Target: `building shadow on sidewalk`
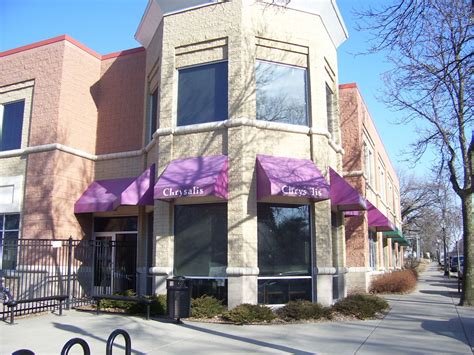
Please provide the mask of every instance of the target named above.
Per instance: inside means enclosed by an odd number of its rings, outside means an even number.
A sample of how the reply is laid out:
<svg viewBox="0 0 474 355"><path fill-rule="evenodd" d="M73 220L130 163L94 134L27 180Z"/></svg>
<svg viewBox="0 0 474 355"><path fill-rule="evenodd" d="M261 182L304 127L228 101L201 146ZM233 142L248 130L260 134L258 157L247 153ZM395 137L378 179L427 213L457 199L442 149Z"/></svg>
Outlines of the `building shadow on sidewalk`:
<svg viewBox="0 0 474 355"><path fill-rule="evenodd" d="M71 338L77 337L84 336L103 342L104 348L106 347L107 339L102 338L79 327L68 324L65 324L53 322L53 326L58 329L72 333ZM113 346L125 351L125 346L119 343L115 343ZM132 354L140 355L144 355L144 353L135 351L132 349ZM132 346L133 348L133 338L132 340ZM93 353L95 352L90 352Z"/></svg>
<svg viewBox="0 0 474 355"><path fill-rule="evenodd" d="M230 339L247 343L255 345L266 348L277 350L288 353L294 354L309 355L315 353L296 349L282 345L279 345L246 337L238 336L222 332L208 329L189 324L182 324L181 326L192 330L201 332Z"/></svg>
<svg viewBox="0 0 474 355"><path fill-rule="evenodd" d="M421 323L422 328L428 331L432 332L441 336L452 338L464 343L470 347L474 346L474 344L470 344L469 340L465 331L466 331L460 319L456 317L457 318L452 318L448 321L444 321L426 320ZM470 321L474 321L472 318Z"/></svg>
<svg viewBox="0 0 474 355"><path fill-rule="evenodd" d="M449 297L457 297L457 292L456 292L452 290L419 290L419 292L423 294L434 295L439 295Z"/></svg>

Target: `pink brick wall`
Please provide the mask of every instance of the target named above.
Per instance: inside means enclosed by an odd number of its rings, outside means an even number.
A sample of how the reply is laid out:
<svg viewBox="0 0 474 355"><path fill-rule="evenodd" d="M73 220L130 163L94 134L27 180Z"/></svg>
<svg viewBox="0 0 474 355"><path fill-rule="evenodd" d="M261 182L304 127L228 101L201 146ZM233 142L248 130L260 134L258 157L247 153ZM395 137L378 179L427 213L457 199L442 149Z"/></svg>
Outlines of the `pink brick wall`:
<svg viewBox="0 0 474 355"><path fill-rule="evenodd" d="M65 45L61 85L61 92L59 105L60 109L60 115L58 129L59 142L72 147L91 153L95 153L95 149L97 137L97 120L98 114L96 105L93 94L100 77L100 60L69 42L65 40Z"/></svg>
<svg viewBox="0 0 474 355"><path fill-rule="evenodd" d="M98 93L96 101L99 112L99 118L97 128L97 154L101 154L135 150L141 149L144 123L145 60L145 51L136 51L103 61L101 68L101 77L98 83Z"/></svg>
<svg viewBox="0 0 474 355"><path fill-rule="evenodd" d="M88 185L92 178L93 162L76 156L58 151L53 151L30 155L26 179L25 200L23 212L22 234L23 238L66 238L71 236L78 239L82 238L82 230L73 210L74 204Z"/></svg>
<svg viewBox="0 0 474 355"><path fill-rule="evenodd" d="M62 41L24 51L23 51L0 58L0 86L12 84L34 79L35 81L29 143L30 146L38 145L57 142L57 130L59 118L59 105L65 42Z"/></svg>

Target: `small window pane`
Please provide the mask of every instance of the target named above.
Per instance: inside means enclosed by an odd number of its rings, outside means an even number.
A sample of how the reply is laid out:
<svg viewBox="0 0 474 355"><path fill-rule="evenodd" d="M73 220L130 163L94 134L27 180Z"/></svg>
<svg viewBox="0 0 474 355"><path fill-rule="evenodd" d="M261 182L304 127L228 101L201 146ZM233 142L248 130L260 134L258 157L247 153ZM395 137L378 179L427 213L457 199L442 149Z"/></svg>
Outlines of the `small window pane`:
<svg viewBox="0 0 474 355"><path fill-rule="evenodd" d="M9 215L5 215L5 230L18 230L19 228L20 215L18 214L11 214Z"/></svg>
<svg viewBox="0 0 474 355"><path fill-rule="evenodd" d="M124 231L128 231L133 232L138 230L138 217L116 217L112 218L94 218L94 232L103 232Z"/></svg>
<svg viewBox="0 0 474 355"><path fill-rule="evenodd" d="M192 278L190 281L192 293L191 298L198 298L207 295L215 298L222 301L224 305L227 304L227 294L228 284L226 279L196 279Z"/></svg>
<svg viewBox="0 0 474 355"><path fill-rule="evenodd" d="M228 117L228 73L227 62L222 62L183 69L179 70L178 95L178 110L177 125L179 126L226 120Z"/></svg>
<svg viewBox="0 0 474 355"><path fill-rule="evenodd" d="M334 95L331 89L326 85L326 94L327 114L327 119L328 129L329 133L333 134L334 132L333 126L334 106Z"/></svg>
<svg viewBox="0 0 474 355"><path fill-rule="evenodd" d="M310 231L309 206L305 205L275 205L260 203L258 207L258 266L260 270L260 276L306 276L311 275L311 242Z"/></svg>
<svg viewBox="0 0 474 355"><path fill-rule="evenodd" d="M178 276L226 277L227 257L227 204L204 204L202 205L181 205L175 206L174 266L174 274Z"/></svg>
<svg viewBox="0 0 474 355"><path fill-rule="evenodd" d="M308 126L307 90L306 85L306 69L271 63L258 61L256 68L256 88L257 110L257 119L268 121Z"/></svg>
<svg viewBox="0 0 474 355"><path fill-rule="evenodd" d="M1 131L0 138L0 150L3 151L21 148L21 140L23 123L24 107L24 100L4 105L3 118L2 124L0 126Z"/></svg>
<svg viewBox="0 0 474 355"><path fill-rule="evenodd" d="M149 116L148 131L149 129L148 136L148 141L151 141L153 135L157 129L158 111L158 89L157 89L150 95L149 100Z"/></svg>
<svg viewBox="0 0 474 355"><path fill-rule="evenodd" d="M5 269L12 270L16 268L17 263L18 235L18 231L14 232L4 232L2 256L2 268Z"/></svg>
<svg viewBox="0 0 474 355"><path fill-rule="evenodd" d="M306 279L264 279L258 280L258 303L263 304L285 304L290 301L301 300L305 300L312 301L312 285L311 287L312 278Z"/></svg>

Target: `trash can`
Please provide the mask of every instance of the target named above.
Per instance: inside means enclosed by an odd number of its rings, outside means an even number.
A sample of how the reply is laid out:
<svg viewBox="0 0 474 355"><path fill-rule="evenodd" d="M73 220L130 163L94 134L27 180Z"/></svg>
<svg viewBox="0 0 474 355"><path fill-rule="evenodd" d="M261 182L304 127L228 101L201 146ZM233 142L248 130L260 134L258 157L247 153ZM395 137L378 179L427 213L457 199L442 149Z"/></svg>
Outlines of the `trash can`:
<svg viewBox="0 0 474 355"><path fill-rule="evenodd" d="M167 308L169 317L175 319L179 322L181 318L186 318L190 316L191 296L191 289L190 280L185 279L183 276L179 278L173 278L167 280Z"/></svg>

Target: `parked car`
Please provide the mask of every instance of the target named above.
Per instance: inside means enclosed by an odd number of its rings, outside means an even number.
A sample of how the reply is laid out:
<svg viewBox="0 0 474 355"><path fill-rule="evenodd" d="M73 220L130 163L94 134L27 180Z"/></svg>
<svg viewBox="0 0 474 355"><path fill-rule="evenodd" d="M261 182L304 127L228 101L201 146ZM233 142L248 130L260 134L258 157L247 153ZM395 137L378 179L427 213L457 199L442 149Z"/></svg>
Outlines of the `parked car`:
<svg viewBox="0 0 474 355"><path fill-rule="evenodd" d="M458 270L458 263L461 267L462 268L464 264L464 256L455 256L451 258L450 263L450 271L455 272L459 271ZM458 261L458 257L459 259L459 264Z"/></svg>

